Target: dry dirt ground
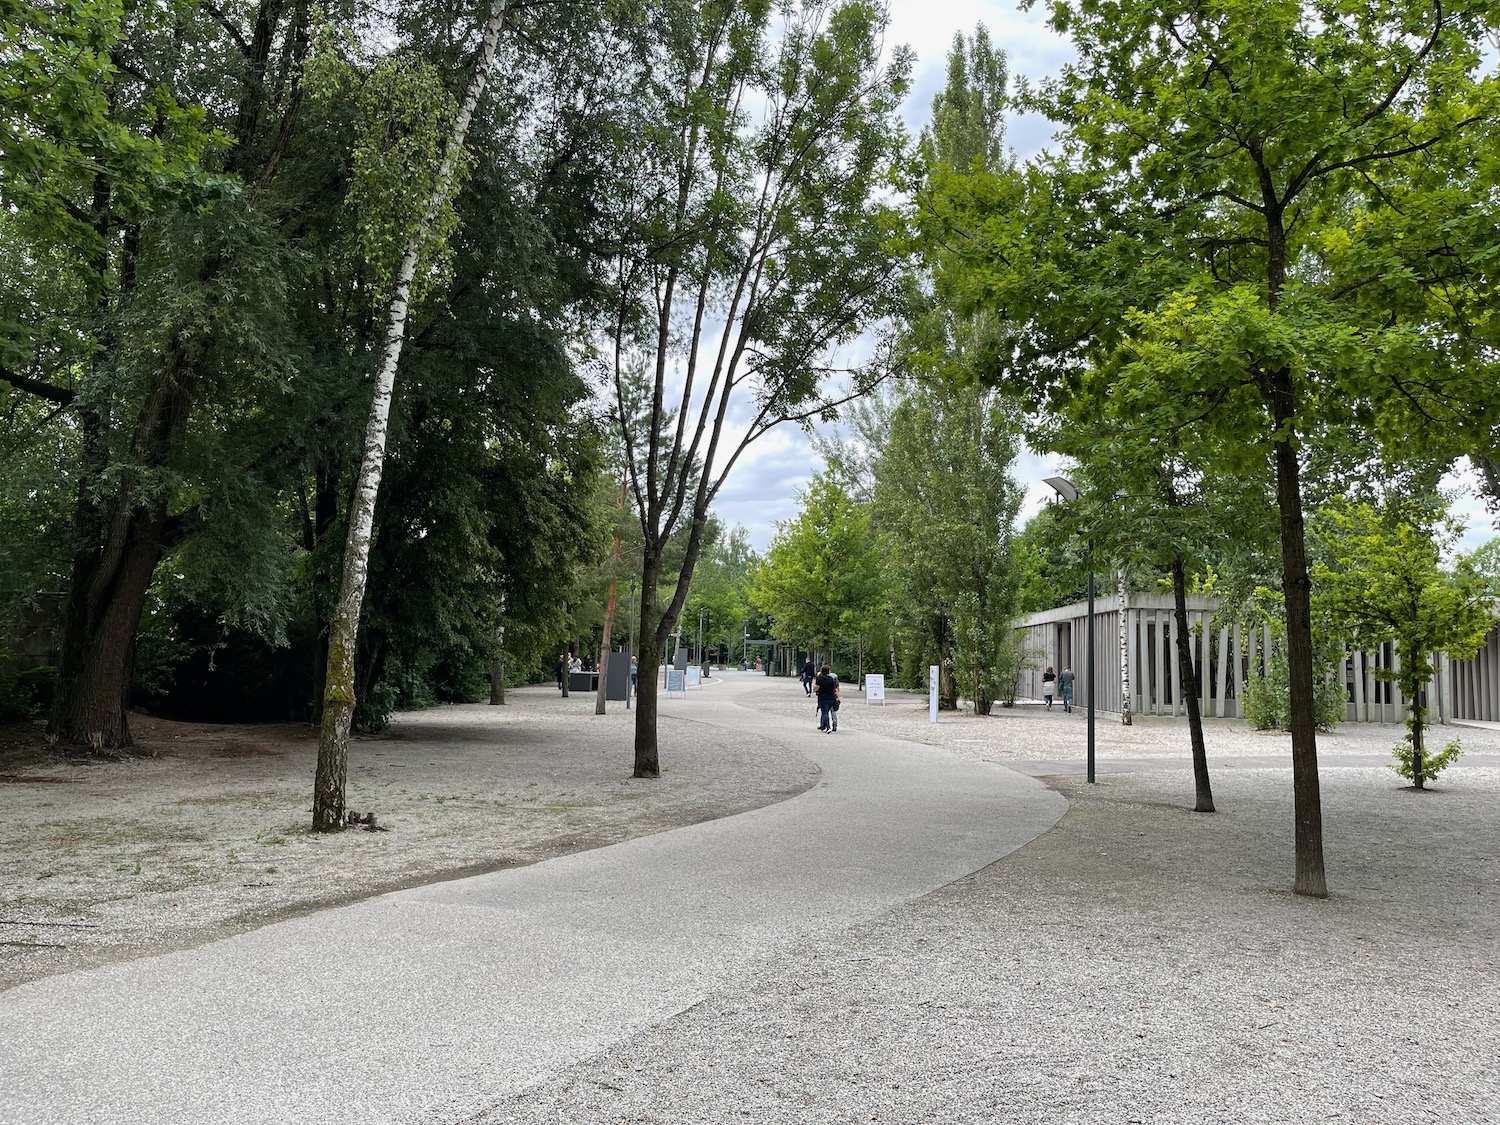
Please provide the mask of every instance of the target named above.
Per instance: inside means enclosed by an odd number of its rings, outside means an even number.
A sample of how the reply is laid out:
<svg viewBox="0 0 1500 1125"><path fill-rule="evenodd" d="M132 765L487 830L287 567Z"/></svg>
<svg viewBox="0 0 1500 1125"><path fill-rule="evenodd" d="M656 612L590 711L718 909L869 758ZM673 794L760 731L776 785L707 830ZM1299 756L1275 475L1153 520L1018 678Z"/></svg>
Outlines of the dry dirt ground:
<svg viewBox="0 0 1500 1125"><path fill-rule="evenodd" d="M770 804L805 790L817 779L816 767L788 747L663 718L659 727L662 779L632 780L632 714L615 702L606 717L595 716L593 695L562 698L549 686L511 691L505 707L453 706L400 715L383 736L356 739L350 751L348 805L357 812L375 812L379 829L320 836L308 831L317 733L306 725L203 726L132 717L136 743L129 758L107 760L50 751L35 724L0 727L0 990L53 973L220 937L282 916L419 883L527 863Z"/></svg>

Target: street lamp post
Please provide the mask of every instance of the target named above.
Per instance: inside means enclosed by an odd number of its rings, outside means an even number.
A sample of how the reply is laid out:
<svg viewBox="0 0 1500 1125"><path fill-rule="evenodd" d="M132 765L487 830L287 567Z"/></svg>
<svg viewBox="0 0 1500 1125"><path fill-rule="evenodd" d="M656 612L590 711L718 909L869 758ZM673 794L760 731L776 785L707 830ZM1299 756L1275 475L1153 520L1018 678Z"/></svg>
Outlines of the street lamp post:
<svg viewBox="0 0 1500 1125"><path fill-rule="evenodd" d="M1088 560L1086 638L1086 711L1087 719L1086 764L1087 780L1091 785L1096 781L1095 659L1095 630L1094 626L1095 598L1093 555L1093 540L1091 536L1088 543ZM1077 488L1064 477L1056 476L1043 479L1064 501L1075 501L1080 497Z"/></svg>

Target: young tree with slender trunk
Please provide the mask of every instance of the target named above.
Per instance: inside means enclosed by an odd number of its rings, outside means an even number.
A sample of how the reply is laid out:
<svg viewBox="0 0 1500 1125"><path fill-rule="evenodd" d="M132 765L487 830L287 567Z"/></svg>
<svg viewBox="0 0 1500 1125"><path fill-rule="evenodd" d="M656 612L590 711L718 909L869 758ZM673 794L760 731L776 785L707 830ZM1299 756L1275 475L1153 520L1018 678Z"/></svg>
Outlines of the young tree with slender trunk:
<svg viewBox="0 0 1500 1125"><path fill-rule="evenodd" d="M1445 566L1442 555L1453 548L1461 534L1460 524L1446 516L1434 521L1415 504L1394 502L1380 510L1368 503L1343 501L1320 510L1314 527L1325 554L1314 570L1316 607L1348 630L1352 647L1368 650L1390 642L1396 649L1396 668L1381 668L1376 675L1399 684L1407 706L1409 735L1406 747L1398 747L1397 758L1409 758L1409 775L1415 788L1420 789L1437 773L1425 749L1424 734L1427 723L1426 687L1436 670L1434 655L1440 652L1459 660L1472 658L1497 620L1496 548L1457 556Z"/></svg>
<svg viewBox="0 0 1500 1125"><path fill-rule="evenodd" d="M893 405L887 442L875 468L875 516L888 548L885 554L894 616L913 625L933 643L925 658L945 669L944 679L954 705L960 690L972 701L976 714L989 715L996 700L1012 700L1021 657L1014 629L1021 575L1013 551L1014 527L1025 492L1010 475L1019 446L1016 420L995 390L934 385L913 388Z"/></svg>
<svg viewBox="0 0 1500 1125"><path fill-rule="evenodd" d="M636 710L635 777L658 776L656 668L688 595L713 500L747 449L776 426L828 417L882 376L888 363L883 349L865 363L840 358L842 350L890 315L899 300L896 212L883 200L887 177L903 146L898 114L909 64L904 51L882 62L883 7L860 0L792 3L669 0L641 11L639 22L622 28L621 71L637 116L623 133L616 209L622 228L606 264L616 301L615 321L603 330L600 351L626 448L630 495L641 523L640 686ZM646 425L635 433L630 379L646 373ZM685 551L674 575L664 573L666 545L685 529Z"/></svg>

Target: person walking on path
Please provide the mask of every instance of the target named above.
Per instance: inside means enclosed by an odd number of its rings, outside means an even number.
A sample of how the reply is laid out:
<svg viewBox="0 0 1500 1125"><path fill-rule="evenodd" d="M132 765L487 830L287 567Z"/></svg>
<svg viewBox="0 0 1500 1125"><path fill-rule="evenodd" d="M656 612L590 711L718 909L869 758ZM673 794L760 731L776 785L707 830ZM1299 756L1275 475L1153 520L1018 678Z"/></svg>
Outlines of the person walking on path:
<svg viewBox="0 0 1500 1125"><path fill-rule="evenodd" d="M1045 670L1042 677L1042 693L1047 708L1051 709L1053 700L1056 678L1053 666L1048 666Z"/></svg>
<svg viewBox="0 0 1500 1125"><path fill-rule="evenodd" d="M829 665L824 664L819 675L813 680L816 690L819 719L819 730L826 733L836 730L836 718L834 711L839 701L839 680L832 673Z"/></svg>
<svg viewBox="0 0 1500 1125"><path fill-rule="evenodd" d="M566 654L560 654L557 659L554 670L556 683L560 692L563 688L563 678L567 670L566 665Z"/></svg>
<svg viewBox="0 0 1500 1125"><path fill-rule="evenodd" d="M811 656L807 656L801 670L801 679L806 694L811 696L813 690L812 686L816 673L815 667Z"/></svg>
<svg viewBox="0 0 1500 1125"><path fill-rule="evenodd" d="M1071 713L1073 707L1074 685L1075 675L1069 666L1064 666L1058 677L1062 702L1065 712Z"/></svg>

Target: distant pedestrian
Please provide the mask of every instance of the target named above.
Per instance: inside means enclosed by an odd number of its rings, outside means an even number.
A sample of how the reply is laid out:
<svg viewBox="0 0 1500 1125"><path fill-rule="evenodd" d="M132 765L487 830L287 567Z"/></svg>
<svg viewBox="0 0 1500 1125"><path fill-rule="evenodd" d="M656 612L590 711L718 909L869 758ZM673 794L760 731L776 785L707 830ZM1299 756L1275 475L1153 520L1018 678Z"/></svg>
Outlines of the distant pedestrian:
<svg viewBox="0 0 1500 1125"><path fill-rule="evenodd" d="M630 660L630 681L632 689L636 688L638 675L638 662L637 657L633 655Z"/></svg>
<svg viewBox="0 0 1500 1125"><path fill-rule="evenodd" d="M814 681L817 698L817 705L819 716L819 731L830 733L837 729L837 725L835 712L839 699L839 682L837 677L833 674L829 665L824 664Z"/></svg>
<svg viewBox="0 0 1500 1125"><path fill-rule="evenodd" d="M1071 712L1073 708L1074 688L1075 675L1069 666L1065 666L1059 674L1058 681L1060 686L1062 702L1065 712Z"/></svg>
<svg viewBox="0 0 1500 1125"><path fill-rule="evenodd" d="M566 654L559 654L555 664L554 672L557 685L561 692L564 682L563 678L566 671Z"/></svg>
<svg viewBox="0 0 1500 1125"><path fill-rule="evenodd" d="M817 673L811 656L806 658L802 667L801 674L801 678L805 693L811 697L813 690L813 682Z"/></svg>
<svg viewBox="0 0 1500 1125"><path fill-rule="evenodd" d="M1056 680L1056 676L1052 666L1048 666L1045 670L1042 677L1042 693L1047 708L1051 710Z"/></svg>

